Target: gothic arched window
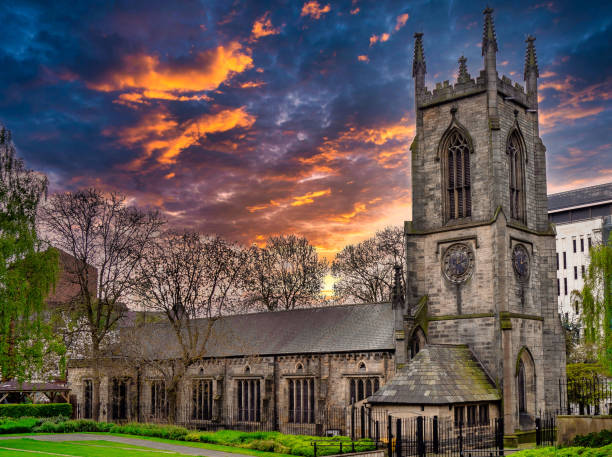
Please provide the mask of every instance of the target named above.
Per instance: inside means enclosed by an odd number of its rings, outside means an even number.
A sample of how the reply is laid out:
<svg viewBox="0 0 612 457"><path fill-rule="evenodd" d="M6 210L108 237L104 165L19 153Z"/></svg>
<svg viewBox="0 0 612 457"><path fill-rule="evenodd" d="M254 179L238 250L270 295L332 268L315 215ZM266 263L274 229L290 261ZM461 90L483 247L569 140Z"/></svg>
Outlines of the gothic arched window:
<svg viewBox="0 0 612 457"><path fill-rule="evenodd" d="M524 364L522 360L519 361L518 376L518 397L519 413L526 413L526 407L525 374L525 369Z"/></svg>
<svg viewBox="0 0 612 457"><path fill-rule="evenodd" d="M524 183L523 148L521 138L515 129L508 138L506 151L509 157L509 181L510 203L510 218L524 223L526 221L525 214L525 200Z"/></svg>
<svg viewBox="0 0 612 457"><path fill-rule="evenodd" d="M471 199L470 158L470 145L467 138L457 129L453 129L447 137L444 150L445 158L446 206L446 216L447 220L459 219L471 216Z"/></svg>

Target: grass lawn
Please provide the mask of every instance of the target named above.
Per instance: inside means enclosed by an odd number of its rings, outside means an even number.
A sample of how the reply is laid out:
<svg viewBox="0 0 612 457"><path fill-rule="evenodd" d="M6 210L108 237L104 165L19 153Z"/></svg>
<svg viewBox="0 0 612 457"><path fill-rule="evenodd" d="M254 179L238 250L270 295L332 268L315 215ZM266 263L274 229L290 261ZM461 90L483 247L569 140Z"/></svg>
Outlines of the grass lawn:
<svg viewBox="0 0 612 457"><path fill-rule="evenodd" d="M173 452L157 450L144 447L105 441L88 441L64 442L38 441L26 438L21 439L7 440L0 440L0 457L26 457L33 456L47 457L54 456L95 457L114 457L118 456L125 457L180 457L185 455Z"/></svg>
<svg viewBox="0 0 612 457"><path fill-rule="evenodd" d="M185 441L172 440L154 437L132 435L113 433L108 433L108 435L140 439L165 443L181 445L191 447L221 451L260 457L301 457L294 455L279 453L260 451L251 449L206 443Z"/></svg>

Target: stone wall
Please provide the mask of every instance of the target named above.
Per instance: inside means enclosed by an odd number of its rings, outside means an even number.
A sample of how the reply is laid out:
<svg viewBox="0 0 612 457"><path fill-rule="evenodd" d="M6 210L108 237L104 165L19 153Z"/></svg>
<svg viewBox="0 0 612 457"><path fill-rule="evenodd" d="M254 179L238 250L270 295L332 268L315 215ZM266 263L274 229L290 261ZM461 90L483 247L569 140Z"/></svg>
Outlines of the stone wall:
<svg viewBox="0 0 612 457"><path fill-rule="evenodd" d="M557 416L557 445L567 446L571 444L575 436L579 435L583 435L594 432L599 432L603 430L612 430L612 416Z"/></svg>

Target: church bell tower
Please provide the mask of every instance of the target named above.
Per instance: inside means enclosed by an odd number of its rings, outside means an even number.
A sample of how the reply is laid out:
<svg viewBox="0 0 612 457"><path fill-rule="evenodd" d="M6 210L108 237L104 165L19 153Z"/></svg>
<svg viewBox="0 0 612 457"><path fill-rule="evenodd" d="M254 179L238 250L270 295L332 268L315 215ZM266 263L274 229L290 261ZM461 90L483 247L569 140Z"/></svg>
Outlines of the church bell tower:
<svg viewBox="0 0 612 457"><path fill-rule="evenodd" d="M559 403L558 381L565 377L565 344L557 308L555 274L555 234L547 215L546 170L545 148L539 135L537 88L538 69L533 37L527 38L524 74L525 87L499 76L496 68L497 42L491 8L484 10L482 49L484 68L475 78L470 75L465 57L459 58L458 79L454 85L445 80L430 91L425 84L426 66L423 34L415 33L413 73L415 87L416 135L411 147L413 216L405 226L408 253L407 300L412 311L426 303L426 319L421 319L419 331L426 336L427 344L467 344L501 391L506 433L532 428L536 412L555 409ZM413 344L407 334L407 347Z"/></svg>

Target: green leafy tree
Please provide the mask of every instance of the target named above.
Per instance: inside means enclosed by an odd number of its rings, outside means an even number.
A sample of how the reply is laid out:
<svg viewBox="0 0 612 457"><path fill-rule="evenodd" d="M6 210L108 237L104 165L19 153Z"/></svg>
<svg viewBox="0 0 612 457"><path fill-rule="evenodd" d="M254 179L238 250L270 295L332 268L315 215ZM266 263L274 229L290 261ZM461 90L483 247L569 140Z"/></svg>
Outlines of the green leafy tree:
<svg viewBox="0 0 612 457"><path fill-rule="evenodd" d="M45 249L45 245L39 241L36 231L36 217L38 206L47 189L47 179L42 175L25 168L23 161L18 158L9 131L0 126L0 347L0 368L3 381L14 379L23 380L40 374L45 356L51 353L62 354L65 350L54 335L46 321L46 298L54 285L58 274L58 252L54 249Z"/></svg>
<svg viewBox="0 0 612 457"><path fill-rule="evenodd" d="M595 344L599 361L609 374L612 374L612 242L595 245L590 249L588 270L584 282L584 286L580 294L580 299L583 310L581 320L583 325L585 342Z"/></svg>

